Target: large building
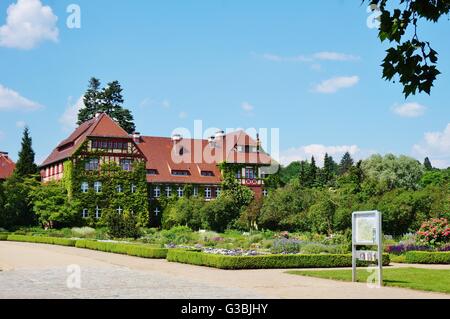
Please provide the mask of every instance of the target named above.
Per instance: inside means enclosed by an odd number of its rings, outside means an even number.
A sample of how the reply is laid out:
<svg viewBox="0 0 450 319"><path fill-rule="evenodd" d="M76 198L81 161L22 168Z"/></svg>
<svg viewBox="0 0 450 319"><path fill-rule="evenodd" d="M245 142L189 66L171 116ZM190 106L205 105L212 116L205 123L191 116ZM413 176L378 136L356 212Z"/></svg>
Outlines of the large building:
<svg viewBox="0 0 450 319"><path fill-rule="evenodd" d="M188 185L192 196L202 195L207 201L216 198L220 193L220 188L225 168L231 170L240 183L249 187L254 191L256 196L263 196L268 194L264 187L264 168L272 164L272 158L260 148L259 141L254 139L243 131L239 131L228 134L220 131L207 140L183 138L180 134L169 137L160 137L142 136L138 133L128 134L112 119L107 114L103 113L82 124L66 139L60 143L40 166L42 180L46 182L60 180L67 174L67 167L80 166L86 172L98 172L103 164L115 163L124 171L132 171L136 162L145 164L145 170L149 202L153 215L158 216L160 211L157 205L152 205L152 201L156 201L163 196L173 196L184 197ZM73 187L73 192L87 193L90 188L98 193L102 183L90 178L92 184L82 180ZM89 210L95 211L94 217L99 218L101 207L97 204ZM117 185L118 192L122 190L123 185ZM82 212L87 217L89 208ZM77 178L82 173L77 173ZM120 206L117 211L122 211Z"/></svg>
<svg viewBox="0 0 450 319"><path fill-rule="evenodd" d="M9 157L7 152L1 152L0 150L0 182L5 180L11 176L12 175L15 168L15 164Z"/></svg>

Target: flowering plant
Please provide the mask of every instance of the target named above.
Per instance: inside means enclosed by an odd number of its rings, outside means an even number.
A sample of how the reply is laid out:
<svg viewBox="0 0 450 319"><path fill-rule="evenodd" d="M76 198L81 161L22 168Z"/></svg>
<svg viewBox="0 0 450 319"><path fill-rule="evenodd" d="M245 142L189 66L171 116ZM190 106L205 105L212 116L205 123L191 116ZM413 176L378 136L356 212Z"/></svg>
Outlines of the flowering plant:
<svg viewBox="0 0 450 319"><path fill-rule="evenodd" d="M446 243L450 242L450 227L447 219L443 218L437 219L439 218L433 218L429 220L422 223L421 227L417 233L418 239L419 242L433 247L440 246Z"/></svg>

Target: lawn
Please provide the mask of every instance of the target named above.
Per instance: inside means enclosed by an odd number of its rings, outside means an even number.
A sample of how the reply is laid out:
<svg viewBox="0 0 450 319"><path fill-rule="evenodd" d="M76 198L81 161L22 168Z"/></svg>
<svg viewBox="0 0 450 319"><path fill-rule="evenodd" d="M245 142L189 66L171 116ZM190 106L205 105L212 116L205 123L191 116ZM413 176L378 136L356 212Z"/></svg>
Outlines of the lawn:
<svg viewBox="0 0 450 319"><path fill-rule="evenodd" d="M417 290L450 293L450 270L442 270L415 268L395 268L391 269L383 269L384 285L386 286L408 288ZM351 281L352 275L351 269L347 270L331 270L309 271L288 271L287 273L295 275L307 276L345 281ZM365 269L358 269L358 282L366 282L369 274Z"/></svg>

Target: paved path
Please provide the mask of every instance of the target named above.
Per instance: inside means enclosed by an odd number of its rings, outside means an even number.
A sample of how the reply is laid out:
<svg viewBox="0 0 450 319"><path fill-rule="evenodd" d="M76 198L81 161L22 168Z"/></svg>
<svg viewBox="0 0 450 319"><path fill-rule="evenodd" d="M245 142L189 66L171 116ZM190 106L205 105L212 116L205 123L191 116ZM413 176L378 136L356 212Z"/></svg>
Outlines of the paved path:
<svg viewBox="0 0 450 319"><path fill-rule="evenodd" d="M184 299L213 298L360 298L450 298L450 295L424 292L398 288L369 288L366 284L342 282L308 277L290 275L279 269L259 270L245 270L231 271L173 263L162 260L154 260L67 247L24 243L0 242L0 280L0 298L180 298ZM67 289L67 279L70 274L66 271L69 265L79 265L81 270L81 289Z"/></svg>

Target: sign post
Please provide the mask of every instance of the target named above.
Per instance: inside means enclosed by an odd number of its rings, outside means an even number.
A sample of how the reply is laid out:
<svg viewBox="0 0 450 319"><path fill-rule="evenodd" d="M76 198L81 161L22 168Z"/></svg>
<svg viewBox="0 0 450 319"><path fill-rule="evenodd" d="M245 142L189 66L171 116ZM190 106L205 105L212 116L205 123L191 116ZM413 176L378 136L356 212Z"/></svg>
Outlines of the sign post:
<svg viewBox="0 0 450 319"><path fill-rule="evenodd" d="M378 211L364 211L360 212L354 212L352 215L352 281L357 282L357 260L369 261L370 262L377 261L378 275L378 286L381 287L383 283L382 272L382 253L383 249L382 242L382 214ZM358 246L370 246L372 247L377 246L377 251L357 250Z"/></svg>

